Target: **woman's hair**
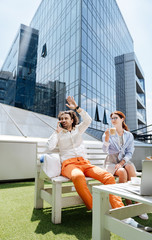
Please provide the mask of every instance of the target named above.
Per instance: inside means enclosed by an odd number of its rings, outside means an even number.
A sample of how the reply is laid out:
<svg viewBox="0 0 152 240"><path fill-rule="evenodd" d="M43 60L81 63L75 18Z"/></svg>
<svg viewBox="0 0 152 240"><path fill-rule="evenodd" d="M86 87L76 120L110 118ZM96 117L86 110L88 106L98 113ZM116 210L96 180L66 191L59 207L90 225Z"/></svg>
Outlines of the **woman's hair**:
<svg viewBox="0 0 152 240"><path fill-rule="evenodd" d="M122 128L126 130L127 131L129 131L129 129L126 123L125 122L125 118L126 118L125 114L120 111L113 111L115 112L111 113L110 117L112 117L113 113L114 114L118 115L121 119L124 118L124 121L122 123Z"/></svg>
<svg viewBox="0 0 152 240"><path fill-rule="evenodd" d="M79 122L79 120L75 112L71 110L67 111L60 111L58 117L59 120L61 120L61 116L64 114L69 114L71 118L72 120L73 118L72 128L76 126L74 125L77 125Z"/></svg>

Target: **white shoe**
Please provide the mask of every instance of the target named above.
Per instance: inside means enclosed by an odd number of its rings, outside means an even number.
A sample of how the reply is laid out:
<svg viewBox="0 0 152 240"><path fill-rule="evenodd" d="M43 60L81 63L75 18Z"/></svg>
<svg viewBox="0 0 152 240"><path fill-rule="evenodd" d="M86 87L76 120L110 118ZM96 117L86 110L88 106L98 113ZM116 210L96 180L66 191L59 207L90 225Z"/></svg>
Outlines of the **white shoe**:
<svg viewBox="0 0 152 240"><path fill-rule="evenodd" d="M127 224L130 224L133 219L131 218L126 218L128 219L123 219L122 221Z"/></svg>
<svg viewBox="0 0 152 240"><path fill-rule="evenodd" d="M140 218L144 220L148 220L149 218L147 214L148 213L144 213L144 214L139 215L139 219Z"/></svg>
<svg viewBox="0 0 152 240"><path fill-rule="evenodd" d="M144 226L140 224L132 218L128 218L121 221L123 221L123 222L132 226L138 228L144 229Z"/></svg>

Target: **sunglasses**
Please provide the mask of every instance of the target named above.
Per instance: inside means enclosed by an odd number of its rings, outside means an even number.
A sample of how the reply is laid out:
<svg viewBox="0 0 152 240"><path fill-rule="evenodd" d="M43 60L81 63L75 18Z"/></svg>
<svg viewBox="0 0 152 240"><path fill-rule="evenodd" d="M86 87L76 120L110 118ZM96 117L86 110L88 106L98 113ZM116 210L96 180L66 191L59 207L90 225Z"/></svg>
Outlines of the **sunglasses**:
<svg viewBox="0 0 152 240"><path fill-rule="evenodd" d="M115 117L111 118L111 120L117 120L118 118L119 117Z"/></svg>

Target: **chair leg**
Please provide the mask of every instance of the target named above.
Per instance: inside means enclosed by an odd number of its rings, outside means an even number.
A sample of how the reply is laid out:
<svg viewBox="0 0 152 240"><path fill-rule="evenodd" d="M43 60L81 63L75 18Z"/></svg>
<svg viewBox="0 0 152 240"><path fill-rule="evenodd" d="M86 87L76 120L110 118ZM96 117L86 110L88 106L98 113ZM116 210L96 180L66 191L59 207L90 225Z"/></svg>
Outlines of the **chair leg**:
<svg viewBox="0 0 152 240"><path fill-rule="evenodd" d="M40 179L40 172L36 172L35 183L35 196L34 203L34 207L37 209L43 208L43 198L42 200L40 196L41 192L41 189L44 189L44 180Z"/></svg>
<svg viewBox="0 0 152 240"><path fill-rule="evenodd" d="M52 185L52 222L55 224L57 224L61 223L61 218L62 202L62 183L58 182L53 182Z"/></svg>

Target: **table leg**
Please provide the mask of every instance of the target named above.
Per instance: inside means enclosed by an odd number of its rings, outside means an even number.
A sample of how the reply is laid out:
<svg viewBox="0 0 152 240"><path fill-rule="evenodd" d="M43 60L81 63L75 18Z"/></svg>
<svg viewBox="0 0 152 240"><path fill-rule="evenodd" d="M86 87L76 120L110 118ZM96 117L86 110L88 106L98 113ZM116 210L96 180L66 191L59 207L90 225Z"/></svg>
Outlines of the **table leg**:
<svg viewBox="0 0 152 240"><path fill-rule="evenodd" d="M97 189L93 189L93 218L92 225L93 223L92 230L92 239L95 240L110 240L110 232L108 231L104 228L105 218L104 219L105 214L109 209L109 194L103 192L99 192L95 190Z"/></svg>

